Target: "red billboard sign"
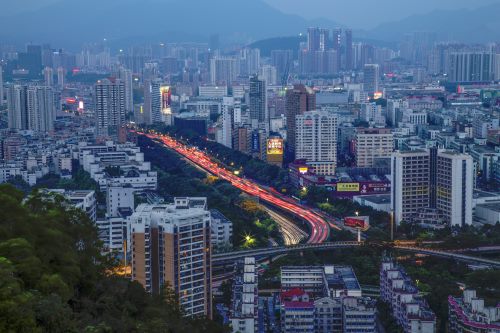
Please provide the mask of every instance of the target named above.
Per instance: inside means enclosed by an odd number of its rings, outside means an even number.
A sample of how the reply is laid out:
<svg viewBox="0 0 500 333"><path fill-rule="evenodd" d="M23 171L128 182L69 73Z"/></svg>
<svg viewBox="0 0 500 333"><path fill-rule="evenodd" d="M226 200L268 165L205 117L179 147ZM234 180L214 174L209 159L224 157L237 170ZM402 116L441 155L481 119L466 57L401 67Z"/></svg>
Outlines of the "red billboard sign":
<svg viewBox="0 0 500 333"><path fill-rule="evenodd" d="M357 228L364 229L366 225L365 226L365 222L364 218L350 217L345 217L344 220L344 225L347 227Z"/></svg>

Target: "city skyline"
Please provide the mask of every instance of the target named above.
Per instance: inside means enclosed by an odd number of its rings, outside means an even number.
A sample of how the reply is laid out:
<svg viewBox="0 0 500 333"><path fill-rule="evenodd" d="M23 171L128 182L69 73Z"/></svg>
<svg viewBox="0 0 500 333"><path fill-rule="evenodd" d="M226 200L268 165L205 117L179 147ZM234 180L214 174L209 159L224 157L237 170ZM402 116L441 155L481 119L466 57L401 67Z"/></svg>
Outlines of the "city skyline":
<svg viewBox="0 0 500 333"><path fill-rule="evenodd" d="M247 43L266 38L284 36L296 36L309 26L353 28L357 37L382 42L397 42L406 34L416 31L429 31L437 33L439 38L460 41L479 41L498 40L498 22L492 14L500 7L500 2L496 0L482 0L474 3L463 1L456 2L446 1L399 5L392 0L363 4L361 0L345 3L317 0L307 5L298 1L268 0L258 0L253 2L218 0L216 6L200 0L174 1L149 0L145 3L135 0L99 2L100 12L89 12L93 4L73 3L69 1L47 0L40 2L12 3L4 5L4 15L0 27L4 24L17 27L14 33L0 34L0 38L23 45L28 42L56 42L70 48L76 47L74 36L78 35L86 42L96 42L106 39L118 47L124 47L142 40L167 42L192 41L205 41L211 33L219 33L225 43ZM164 5L170 10L180 14L165 22L153 8ZM44 16L60 17L58 22L49 21L42 24L38 20ZM79 20L73 20L72 16L84 16L89 18L90 25L85 25ZM67 34L58 36L56 32L60 24L67 26ZM261 17L260 25L253 24L252 17ZM135 22L134 28L129 25L122 25L124 21ZM123 20L115 20L113 13L119 13ZM460 23L468 20L468 30ZM26 20L28 24L18 25L19 20ZM183 21L197 22L182 26ZM110 22L109 26L99 22ZM208 21L209 16L217 19ZM145 20L149 15L151 20Z"/></svg>
<svg viewBox="0 0 500 333"><path fill-rule="evenodd" d="M0 291L0 332L345 333L500 333L500 19L500 0L422 2L310 0L47 0L4 3L0 0Z"/></svg>

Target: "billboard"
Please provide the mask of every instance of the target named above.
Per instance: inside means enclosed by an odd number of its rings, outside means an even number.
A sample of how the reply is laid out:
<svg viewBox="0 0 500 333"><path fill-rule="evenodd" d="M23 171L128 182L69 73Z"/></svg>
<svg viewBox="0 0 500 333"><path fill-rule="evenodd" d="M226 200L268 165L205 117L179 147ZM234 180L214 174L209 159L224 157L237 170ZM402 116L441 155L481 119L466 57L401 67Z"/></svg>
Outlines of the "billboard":
<svg viewBox="0 0 500 333"><path fill-rule="evenodd" d="M161 102L161 109L163 114L170 114L171 112L171 107L170 109L171 103L171 88L168 86L161 86L160 88Z"/></svg>
<svg viewBox="0 0 500 333"><path fill-rule="evenodd" d="M359 183L337 183L337 192L358 192L360 191L360 187Z"/></svg>
<svg viewBox="0 0 500 333"><path fill-rule="evenodd" d="M283 155L283 147L284 147L283 143L283 139L279 138L271 138L267 140L267 155Z"/></svg>
<svg viewBox="0 0 500 333"><path fill-rule="evenodd" d="M356 216L354 217L345 217L344 220L344 226L354 228L359 228L364 230L368 228L369 225L368 220L368 216Z"/></svg>
<svg viewBox="0 0 500 333"><path fill-rule="evenodd" d="M307 174L309 169L307 168L309 167L299 167L298 169L300 174Z"/></svg>

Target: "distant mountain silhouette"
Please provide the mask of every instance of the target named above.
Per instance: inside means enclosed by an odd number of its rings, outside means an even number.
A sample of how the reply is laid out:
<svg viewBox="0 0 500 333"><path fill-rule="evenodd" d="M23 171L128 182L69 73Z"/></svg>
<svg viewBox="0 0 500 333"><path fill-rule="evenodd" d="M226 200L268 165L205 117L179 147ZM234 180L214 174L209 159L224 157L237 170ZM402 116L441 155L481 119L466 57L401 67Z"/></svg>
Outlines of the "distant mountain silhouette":
<svg viewBox="0 0 500 333"><path fill-rule="evenodd" d="M104 38L110 40L157 41L173 42L182 40L205 41L210 34L218 33L227 40L235 40L249 42L263 38L287 35L298 34L314 23L298 16L285 14L259 0L108 0L61 0L60 2L43 8L0 19L0 39L10 41L15 40L69 44L79 46L84 42L98 41ZM321 24L328 24L332 29L336 24L327 20L321 20Z"/></svg>
<svg viewBox="0 0 500 333"><path fill-rule="evenodd" d="M40 8L40 5L29 7L36 0L25 0L30 9L20 13L12 10L7 11L10 15L3 17L0 12L0 41L21 43L30 42L39 43L50 42L53 46L77 47L86 42L94 42L107 38L113 47L124 47L133 44L156 42L207 41L210 34L220 33L222 40L228 42L236 41L247 44L263 39L286 36L297 36L311 25L332 28L339 26L334 22L324 18L308 20L296 15L285 14L261 0L70 0L50 0L56 3ZM406 33L417 31L437 31L439 38L470 42L500 41L500 2L472 10L441 10L419 15L415 15L396 21L382 24L370 31L354 31L356 39L396 42Z"/></svg>
<svg viewBox="0 0 500 333"><path fill-rule="evenodd" d="M474 9L438 10L425 14L415 15L396 21L382 24L372 30L367 32L367 36L375 39L391 41L400 40L404 34L416 31L431 31L436 32L439 39L444 40L452 40L464 42L476 42L480 43L492 41L500 41L500 3L496 3Z"/></svg>

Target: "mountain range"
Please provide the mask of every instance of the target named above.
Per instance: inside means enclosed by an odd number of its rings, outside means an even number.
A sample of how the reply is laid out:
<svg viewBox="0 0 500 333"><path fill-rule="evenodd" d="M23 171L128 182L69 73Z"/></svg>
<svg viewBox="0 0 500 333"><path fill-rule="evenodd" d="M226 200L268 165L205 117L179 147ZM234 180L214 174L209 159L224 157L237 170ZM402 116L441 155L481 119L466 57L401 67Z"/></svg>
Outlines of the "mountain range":
<svg viewBox="0 0 500 333"><path fill-rule="evenodd" d="M8 16L0 14L0 41L15 42L47 42L68 47L78 47L84 42L94 42L104 38L124 45L141 42L150 42L207 41L209 34L219 33L226 42L237 41L247 43L261 39L282 36L296 36L311 26L319 26L332 29L340 24L327 19L308 20L296 15L285 14L260 0L85 0L51 0L48 5L29 7L22 11L7 11ZM500 40L500 21L497 17L500 12L500 3L471 10L446 10L434 11L427 14L415 15L395 21L382 24L370 31L355 31L355 36L386 41L397 41L406 33L414 31L436 31L439 37L468 42L482 42Z"/></svg>

